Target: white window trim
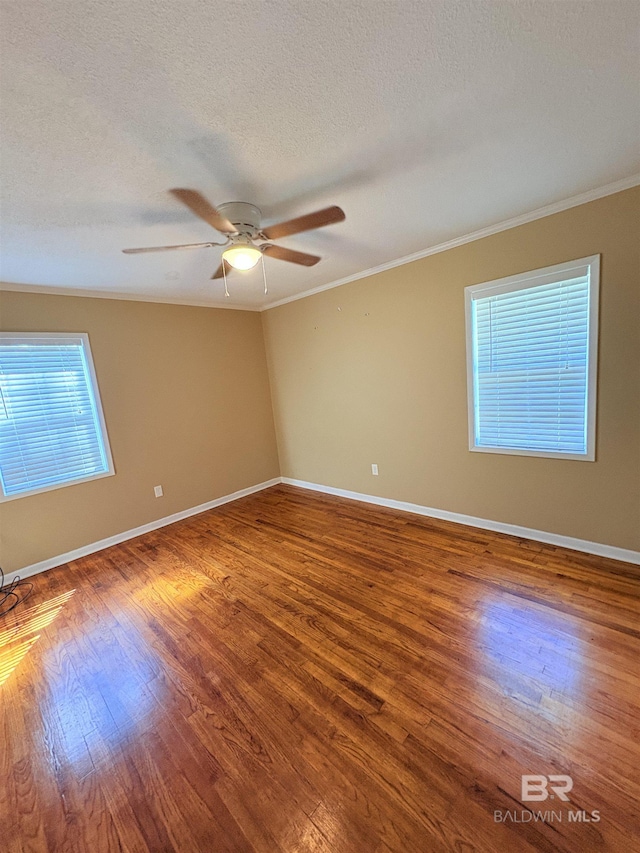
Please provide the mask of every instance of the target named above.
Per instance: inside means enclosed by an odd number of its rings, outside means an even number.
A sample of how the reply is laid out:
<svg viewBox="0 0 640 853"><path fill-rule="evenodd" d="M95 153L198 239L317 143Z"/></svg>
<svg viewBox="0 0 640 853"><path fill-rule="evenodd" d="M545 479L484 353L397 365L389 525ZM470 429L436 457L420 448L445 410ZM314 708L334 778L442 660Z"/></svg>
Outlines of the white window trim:
<svg viewBox="0 0 640 853"><path fill-rule="evenodd" d="M600 254L471 286L465 288L466 342L467 354L467 379L469 450L473 452L590 461L596 461L596 419L599 307ZM563 276L577 275L589 275L589 319L587 357L588 361L587 388L587 450L584 454L485 446L476 446L475 437L474 361L473 354L472 306L474 299L551 283Z"/></svg>
<svg viewBox="0 0 640 853"><path fill-rule="evenodd" d="M76 342L81 340L90 381L90 392L93 397L105 453L108 471L103 472L37 488L11 495L5 495L0 487L0 503L11 501L46 492L115 475L115 469L111 452L109 438L100 397L98 384L89 341L89 335L85 333L69 332L64 333L58 332L41 333L37 332L0 332L0 342L4 340L29 343L35 340L41 341L47 339L58 342L66 340Z"/></svg>

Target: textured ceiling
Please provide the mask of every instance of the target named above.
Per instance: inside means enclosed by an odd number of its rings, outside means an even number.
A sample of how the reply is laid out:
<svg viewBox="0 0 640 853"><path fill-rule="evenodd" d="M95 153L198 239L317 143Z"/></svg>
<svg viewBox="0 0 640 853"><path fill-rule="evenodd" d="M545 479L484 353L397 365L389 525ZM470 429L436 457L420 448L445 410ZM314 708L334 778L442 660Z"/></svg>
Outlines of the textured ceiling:
<svg viewBox="0 0 640 853"><path fill-rule="evenodd" d="M4 282L199 303L260 307L640 172L639 3L620 0L505 2L402 0L300 0L294 2L181 0L0 0L0 93L2 194L0 274ZM166 193L170 187L196 187L215 203L243 199L261 207L265 223L288 218L334 203L344 207L347 222L282 240L281 244L324 256L320 265L307 269L267 259L269 297L263 297L261 271L230 277L231 299L225 300L222 282L208 280L220 261L219 248L127 257L120 248L216 240L217 234Z"/></svg>

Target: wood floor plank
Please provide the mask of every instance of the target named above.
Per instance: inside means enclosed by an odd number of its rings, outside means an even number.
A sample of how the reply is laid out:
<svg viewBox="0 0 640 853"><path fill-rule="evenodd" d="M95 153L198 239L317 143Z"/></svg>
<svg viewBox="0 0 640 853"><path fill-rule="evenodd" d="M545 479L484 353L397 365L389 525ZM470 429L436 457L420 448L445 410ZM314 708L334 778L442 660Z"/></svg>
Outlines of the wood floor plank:
<svg viewBox="0 0 640 853"><path fill-rule="evenodd" d="M262 492L80 559L34 578L34 594L0 623L0 815L3 848L13 853L220 853L534 853L633 853L640 848L640 571L633 566L544 544L278 485ZM569 774L574 782L568 800L521 801L522 774Z"/></svg>

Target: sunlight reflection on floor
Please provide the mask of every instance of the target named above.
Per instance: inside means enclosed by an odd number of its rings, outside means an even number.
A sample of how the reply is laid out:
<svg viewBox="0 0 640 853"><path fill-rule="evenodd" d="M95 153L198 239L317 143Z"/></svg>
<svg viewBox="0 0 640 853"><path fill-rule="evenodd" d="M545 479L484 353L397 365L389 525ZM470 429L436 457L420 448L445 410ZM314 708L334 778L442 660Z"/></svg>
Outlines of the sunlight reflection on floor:
<svg viewBox="0 0 640 853"><path fill-rule="evenodd" d="M3 623L3 629L0 633L0 685L4 684L39 638L40 634L23 639L42 630L53 622L75 592L73 589L47 601L22 610L19 606L8 614Z"/></svg>
<svg viewBox="0 0 640 853"><path fill-rule="evenodd" d="M584 644L578 634L579 628L572 619L537 609L534 605L514 603L513 599L490 599L483 603L480 615L478 646L484 657L484 673L498 684L506 697L535 709L536 714L554 722L567 724L571 711L569 706L581 699Z"/></svg>
<svg viewBox="0 0 640 853"><path fill-rule="evenodd" d="M63 765L72 766L74 774L81 777L113 759L112 750L117 745L129 742L154 726L154 713L159 707L155 696L140 672L140 660L150 658L147 670L153 679L152 664L154 656L145 637L138 633L125 610L121 621L115 607L104 619L101 610L86 611L75 620L83 625L71 642L62 642L46 648L43 652L40 708L41 712L43 747L55 754L55 760ZM125 648L134 656L130 660Z"/></svg>

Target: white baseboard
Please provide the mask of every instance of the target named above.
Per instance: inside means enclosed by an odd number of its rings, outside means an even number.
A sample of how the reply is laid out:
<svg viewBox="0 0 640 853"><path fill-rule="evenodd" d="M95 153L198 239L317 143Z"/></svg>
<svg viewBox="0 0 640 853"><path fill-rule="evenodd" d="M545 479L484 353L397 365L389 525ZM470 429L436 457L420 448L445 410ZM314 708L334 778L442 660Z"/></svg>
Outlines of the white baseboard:
<svg viewBox="0 0 640 853"><path fill-rule="evenodd" d="M5 577L5 583L9 583L17 576L24 579L168 525L281 483L372 504L516 536L630 563L640 565L640 552L510 524L489 520L415 504L284 477L277 477L165 517L62 554L9 573Z"/></svg>
<svg viewBox="0 0 640 853"><path fill-rule="evenodd" d="M272 479L170 515L90 544L81 547L72 551L50 558L9 573L5 577L5 584L9 583L17 576L24 579L128 540L208 510L260 491L282 482L281 478L277 477Z"/></svg>
<svg viewBox="0 0 640 853"><path fill-rule="evenodd" d="M368 503L480 528L554 545L634 564L640 565L640 552L506 523L476 517L406 502L389 499L284 477L280 481L286 484L362 502Z"/></svg>

